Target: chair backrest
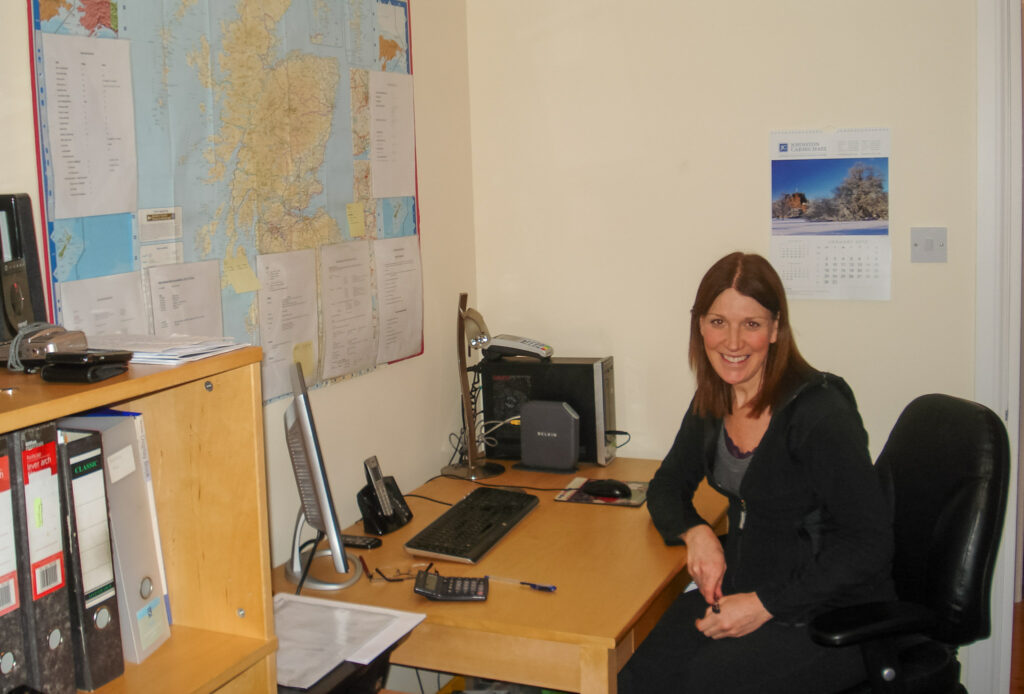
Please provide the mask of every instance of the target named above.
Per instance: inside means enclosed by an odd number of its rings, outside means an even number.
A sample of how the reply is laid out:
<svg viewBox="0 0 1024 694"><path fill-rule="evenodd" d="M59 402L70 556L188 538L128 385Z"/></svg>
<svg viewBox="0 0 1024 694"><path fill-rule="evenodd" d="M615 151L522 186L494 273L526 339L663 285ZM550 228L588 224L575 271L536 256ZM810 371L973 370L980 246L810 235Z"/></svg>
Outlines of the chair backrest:
<svg viewBox="0 0 1024 694"><path fill-rule="evenodd" d="M993 411L977 403L946 395L934 394L917 397L901 413L877 461L879 473L889 489L894 509L895 549L893 575L899 599L926 605L935 612L939 623L930 636L952 645L965 645L990 634L990 597L992 573L1004 521L1009 473L1009 446L1003 422Z"/></svg>

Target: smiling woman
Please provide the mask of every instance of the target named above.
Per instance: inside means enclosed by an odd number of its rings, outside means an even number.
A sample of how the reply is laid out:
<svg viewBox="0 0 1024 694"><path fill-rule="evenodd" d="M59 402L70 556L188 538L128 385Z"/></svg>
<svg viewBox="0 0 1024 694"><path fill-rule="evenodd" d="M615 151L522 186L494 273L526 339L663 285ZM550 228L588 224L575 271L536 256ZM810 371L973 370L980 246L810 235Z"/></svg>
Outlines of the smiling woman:
<svg viewBox="0 0 1024 694"><path fill-rule="evenodd" d="M732 410L736 394L732 385L716 367L708 350L708 338L705 334L704 324L712 328L716 322L727 318L716 313L728 309L737 325L745 321L746 334L755 335L752 320L768 330L770 344L755 371L759 380L750 404L751 414L761 415L786 384L814 371L797 350L792 333L784 287L773 267L762 256L737 252L723 257L709 269L700 283L691 311L690 326L689 362L699 382L694 404L698 414L724 417Z"/></svg>
<svg viewBox="0 0 1024 694"><path fill-rule="evenodd" d="M652 520L667 544L687 544L687 570L698 588L676 600L619 674L621 694L659 691L772 692L830 693L864 678L860 651L816 646L807 635L806 623L820 610L894 595L889 573L892 541L888 507L868 453L866 436L851 388L839 377L814 370L794 345L783 284L770 264L762 256L734 253L716 262L702 279L691 312L690 363L697 376L697 389L673 445L650 484L647 498ZM729 535L724 545L696 512L691 498L704 477L729 499Z"/></svg>
<svg viewBox="0 0 1024 694"><path fill-rule="evenodd" d="M754 299L730 287L718 295L706 314L700 318L700 333L703 340L705 354L719 378L732 388L736 406L741 408L759 392L769 348L777 339L777 322L774 315Z"/></svg>

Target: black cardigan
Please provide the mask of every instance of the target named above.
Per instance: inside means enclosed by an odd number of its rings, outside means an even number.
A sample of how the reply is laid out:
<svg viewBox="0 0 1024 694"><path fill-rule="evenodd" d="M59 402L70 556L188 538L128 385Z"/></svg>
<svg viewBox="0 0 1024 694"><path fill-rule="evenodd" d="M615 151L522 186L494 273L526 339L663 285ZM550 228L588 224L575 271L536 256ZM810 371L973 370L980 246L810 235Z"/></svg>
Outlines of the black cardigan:
<svg viewBox="0 0 1024 694"><path fill-rule="evenodd" d="M741 486L741 498L719 490L729 498L729 534L725 547L727 568L723 583L723 593L755 592L767 610L781 623L801 624L820 611L837 606L895 598L890 576L893 545L891 509L870 459L865 432L852 391L840 377L817 372L800 384L772 415L769 425L751 460ZM670 450L651 482L647 496L649 513L667 544L682 544L681 533L703 521L692 504L693 493L703 477L710 477L721 420L695 416L692 403Z"/></svg>

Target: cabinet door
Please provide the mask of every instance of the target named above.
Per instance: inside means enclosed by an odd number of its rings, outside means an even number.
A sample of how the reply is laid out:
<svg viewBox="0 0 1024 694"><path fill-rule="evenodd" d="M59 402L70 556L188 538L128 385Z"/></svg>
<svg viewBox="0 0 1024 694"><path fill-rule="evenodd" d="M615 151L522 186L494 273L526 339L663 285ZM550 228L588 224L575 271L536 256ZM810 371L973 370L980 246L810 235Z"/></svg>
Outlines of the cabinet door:
<svg viewBox="0 0 1024 694"><path fill-rule="evenodd" d="M174 624L257 638L271 638L274 632L269 576L269 552L259 364L252 364L203 379L186 383L125 404L144 414L173 619Z"/></svg>

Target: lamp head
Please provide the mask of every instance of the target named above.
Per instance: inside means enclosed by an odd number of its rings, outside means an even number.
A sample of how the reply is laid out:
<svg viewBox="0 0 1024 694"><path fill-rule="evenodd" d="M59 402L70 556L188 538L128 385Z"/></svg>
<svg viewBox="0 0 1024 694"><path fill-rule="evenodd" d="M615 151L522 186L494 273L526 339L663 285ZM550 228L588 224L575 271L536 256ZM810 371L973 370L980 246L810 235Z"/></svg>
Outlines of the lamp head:
<svg viewBox="0 0 1024 694"><path fill-rule="evenodd" d="M476 310L472 308L465 308L461 313L463 320L465 334L469 347L473 349L484 349L490 341L490 337L488 329L481 314Z"/></svg>

